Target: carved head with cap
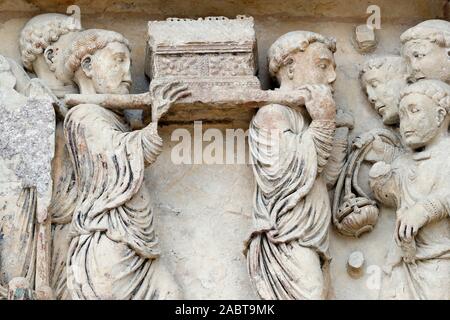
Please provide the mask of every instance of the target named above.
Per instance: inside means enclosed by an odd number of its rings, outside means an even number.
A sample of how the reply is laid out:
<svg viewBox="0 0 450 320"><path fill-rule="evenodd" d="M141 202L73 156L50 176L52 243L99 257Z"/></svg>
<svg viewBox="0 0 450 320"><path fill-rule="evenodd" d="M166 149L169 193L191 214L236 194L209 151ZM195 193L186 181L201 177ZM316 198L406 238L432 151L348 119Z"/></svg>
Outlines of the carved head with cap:
<svg viewBox="0 0 450 320"><path fill-rule="evenodd" d="M65 60L64 71L68 77L72 77L79 87L81 94L88 94L99 93L102 94L125 94L129 93L132 81L130 72L131 62L130 46L126 38L121 34L113 31L98 29L91 29L80 32L75 40L67 51Z"/></svg>
<svg viewBox="0 0 450 320"><path fill-rule="evenodd" d="M436 142L442 137L448 135L450 104L450 85L438 80L422 80L410 85L402 91L399 109L400 123L400 133L407 146L415 150L419 149Z"/></svg>
<svg viewBox="0 0 450 320"><path fill-rule="evenodd" d="M269 71L272 77L276 78L281 88L294 89L304 85L321 84L332 85L336 78L334 54L336 50L336 42L334 38L329 38L313 32L305 31L293 31L283 35L274 42L268 51Z"/></svg>
<svg viewBox="0 0 450 320"><path fill-rule="evenodd" d="M401 41L403 45L402 54L405 58L410 70L411 81L416 81L424 78L440 80L450 84L450 22L442 20L427 20L405 31L401 36Z"/></svg>

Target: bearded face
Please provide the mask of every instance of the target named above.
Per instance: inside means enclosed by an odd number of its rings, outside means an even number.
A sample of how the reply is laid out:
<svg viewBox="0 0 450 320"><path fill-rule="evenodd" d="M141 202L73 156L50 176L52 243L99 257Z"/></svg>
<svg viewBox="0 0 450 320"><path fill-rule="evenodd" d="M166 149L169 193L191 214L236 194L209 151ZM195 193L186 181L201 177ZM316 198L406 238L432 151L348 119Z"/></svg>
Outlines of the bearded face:
<svg viewBox="0 0 450 320"><path fill-rule="evenodd" d="M305 51L301 52L301 51L291 54L283 68L282 72L288 74L289 79L298 87L305 85L323 84L331 87L336 79L335 64L334 56L328 47L328 46L320 42L316 42L309 44Z"/></svg>

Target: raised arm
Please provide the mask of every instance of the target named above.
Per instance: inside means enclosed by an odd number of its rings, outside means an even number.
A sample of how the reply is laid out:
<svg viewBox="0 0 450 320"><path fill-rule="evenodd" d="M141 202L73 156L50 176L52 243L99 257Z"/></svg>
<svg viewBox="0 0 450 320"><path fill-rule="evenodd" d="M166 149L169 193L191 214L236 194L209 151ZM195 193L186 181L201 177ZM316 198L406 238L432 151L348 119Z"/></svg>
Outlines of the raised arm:
<svg viewBox="0 0 450 320"><path fill-rule="evenodd" d="M310 93L305 105L312 121L307 131L311 134L316 148L319 174L323 170L331 154L333 146L333 142L336 126L336 106L329 87L324 85L313 85L305 87Z"/></svg>
<svg viewBox="0 0 450 320"><path fill-rule="evenodd" d="M333 147L327 164L324 169L323 174L322 174L326 183L328 189L332 189L335 185L340 174L345 164L347 156L348 148L348 138L349 132L353 127L354 120L351 114L343 112L342 110L338 110L336 118L336 129L333 142Z"/></svg>
<svg viewBox="0 0 450 320"><path fill-rule="evenodd" d="M152 117L150 124L146 127L138 131L141 136L142 145L144 152L145 165L147 166L154 162L158 156L162 151L163 142L158 133L158 122L163 115L168 111L174 102L191 94L189 93L186 86L176 82L156 85L150 87L150 92L152 99L151 113Z"/></svg>

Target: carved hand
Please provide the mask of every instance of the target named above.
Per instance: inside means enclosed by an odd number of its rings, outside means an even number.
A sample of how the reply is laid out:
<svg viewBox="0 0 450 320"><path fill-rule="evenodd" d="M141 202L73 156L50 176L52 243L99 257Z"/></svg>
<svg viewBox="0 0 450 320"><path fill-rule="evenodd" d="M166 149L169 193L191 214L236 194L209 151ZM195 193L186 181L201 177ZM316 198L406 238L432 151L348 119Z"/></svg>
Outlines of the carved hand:
<svg viewBox="0 0 450 320"><path fill-rule="evenodd" d="M389 153L393 151L393 147L387 143L383 142L380 136L376 135L373 142L372 143L370 151L366 154L365 159L366 161L374 163L374 162L383 161L388 158L389 158L387 154L385 153Z"/></svg>
<svg viewBox="0 0 450 320"><path fill-rule="evenodd" d="M390 164L386 164L386 163L382 161L377 161L371 168L369 172L369 177L372 179L378 179L384 177L389 177L390 173L392 172L392 168Z"/></svg>
<svg viewBox="0 0 450 320"><path fill-rule="evenodd" d="M337 128L341 127L345 127L349 129L353 129L354 125L354 119L352 114L341 109L339 109L337 110L336 119L336 126Z"/></svg>
<svg viewBox="0 0 450 320"><path fill-rule="evenodd" d="M306 100L305 106L313 121L314 120L336 120L336 108L334 100L329 86L323 85L308 85L301 88L301 89L305 89L309 92L309 96Z"/></svg>
<svg viewBox="0 0 450 320"><path fill-rule="evenodd" d="M152 100L152 122L158 122L161 117L168 111L174 102L182 98L190 95L191 93L187 90L187 86L182 84L178 82L173 82L166 84L159 84L150 87L150 93Z"/></svg>
<svg viewBox="0 0 450 320"><path fill-rule="evenodd" d="M398 244L402 241L411 242L417 233L420 228L426 224L428 219L427 212L426 208L420 203L416 203L415 205L409 208L405 209L401 209L397 211L396 235L396 239Z"/></svg>

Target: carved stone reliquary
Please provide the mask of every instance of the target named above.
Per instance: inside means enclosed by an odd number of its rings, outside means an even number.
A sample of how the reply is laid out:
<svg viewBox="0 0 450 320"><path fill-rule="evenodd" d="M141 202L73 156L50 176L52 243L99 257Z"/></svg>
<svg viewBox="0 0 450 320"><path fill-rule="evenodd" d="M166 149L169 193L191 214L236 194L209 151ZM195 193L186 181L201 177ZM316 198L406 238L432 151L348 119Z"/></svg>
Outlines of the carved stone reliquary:
<svg viewBox="0 0 450 320"><path fill-rule="evenodd" d="M164 21L150 21L148 25L148 40L146 50L145 71L153 83L176 81L187 83L193 92L207 90L214 88L230 89L239 88L260 89L260 82L256 76L257 70L257 48L253 17L237 16L235 20L224 17L209 17L196 20L188 19L170 18Z"/></svg>

